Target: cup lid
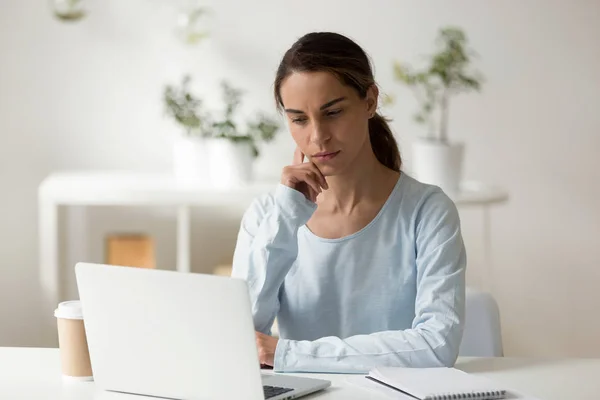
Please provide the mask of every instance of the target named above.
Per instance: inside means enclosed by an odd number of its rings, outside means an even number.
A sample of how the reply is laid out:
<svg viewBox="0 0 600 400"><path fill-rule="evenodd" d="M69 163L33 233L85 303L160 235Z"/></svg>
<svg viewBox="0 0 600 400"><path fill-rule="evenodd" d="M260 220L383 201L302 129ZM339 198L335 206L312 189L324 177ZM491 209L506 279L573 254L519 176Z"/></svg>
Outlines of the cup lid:
<svg viewBox="0 0 600 400"><path fill-rule="evenodd" d="M81 302L78 300L71 301L61 302L58 306L54 313L55 317L65 319L83 319L83 315Z"/></svg>

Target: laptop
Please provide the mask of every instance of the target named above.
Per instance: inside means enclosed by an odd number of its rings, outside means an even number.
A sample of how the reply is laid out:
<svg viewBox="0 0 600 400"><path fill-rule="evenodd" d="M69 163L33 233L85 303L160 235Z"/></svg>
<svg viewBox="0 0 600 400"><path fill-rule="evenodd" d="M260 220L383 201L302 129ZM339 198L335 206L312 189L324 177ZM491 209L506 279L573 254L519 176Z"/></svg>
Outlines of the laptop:
<svg viewBox="0 0 600 400"><path fill-rule="evenodd" d="M249 294L246 282L240 279L210 275L85 263L77 263L75 270L95 384L100 390L175 399L217 399L274 400L293 399L327 388L331 381L261 372L256 344Z"/></svg>

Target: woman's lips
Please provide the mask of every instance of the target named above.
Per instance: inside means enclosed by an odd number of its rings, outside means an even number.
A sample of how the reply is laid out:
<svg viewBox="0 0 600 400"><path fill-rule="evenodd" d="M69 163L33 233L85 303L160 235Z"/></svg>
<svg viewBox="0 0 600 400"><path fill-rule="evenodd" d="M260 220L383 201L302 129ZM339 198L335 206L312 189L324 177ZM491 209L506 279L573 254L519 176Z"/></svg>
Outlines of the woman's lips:
<svg viewBox="0 0 600 400"><path fill-rule="evenodd" d="M328 161L332 159L338 155L340 151L335 151L337 152L327 152L317 153L311 157L319 161Z"/></svg>

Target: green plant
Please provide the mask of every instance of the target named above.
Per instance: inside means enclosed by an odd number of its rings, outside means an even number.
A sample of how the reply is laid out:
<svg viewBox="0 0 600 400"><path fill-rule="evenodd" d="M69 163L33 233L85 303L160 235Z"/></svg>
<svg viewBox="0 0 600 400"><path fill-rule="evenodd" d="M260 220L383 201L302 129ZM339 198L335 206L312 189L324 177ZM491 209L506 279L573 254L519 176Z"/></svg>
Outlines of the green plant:
<svg viewBox="0 0 600 400"><path fill-rule="evenodd" d="M429 65L420 70L414 70L408 66L395 62L394 67L394 72L396 79L413 89L415 96L420 104L420 108L414 116L416 122L428 125L427 139L448 142L448 132L449 102L451 97L463 92L474 90L480 91L482 77L475 73L469 72L468 68L472 57L477 54L467 47L467 38L463 31L456 27L445 27L440 30L436 39L437 50L430 58ZM434 114L437 111L438 123L436 127Z"/></svg>
<svg viewBox="0 0 600 400"><path fill-rule="evenodd" d="M180 37L186 44L193 45L198 43L206 39L210 36L206 27L205 20L208 14L210 14L207 8L196 5L191 7L185 12L181 14L178 20L178 26Z"/></svg>
<svg viewBox="0 0 600 400"><path fill-rule="evenodd" d="M204 132L206 132L206 120L202 114L202 101L194 96L190 90L191 77L185 75L179 87L167 85L164 92L164 100L167 114L173 117L177 123L183 126L188 136L200 135L204 136Z"/></svg>
<svg viewBox="0 0 600 400"><path fill-rule="evenodd" d="M258 142L271 142L279 129L279 125L276 120L264 114L260 114L253 120L247 121L245 129L240 129L235 120L236 114L241 104L242 91L233 87L224 80L221 84L225 108L220 118L215 118L214 114L204 113L202 101L191 93L190 86L191 80L190 76L185 76L179 88L168 84L164 93L164 99L167 113L174 118L176 122L183 126L188 136L195 136L207 138L217 138L230 140L236 142L248 142L251 147L255 157L259 156Z"/></svg>
<svg viewBox="0 0 600 400"><path fill-rule="evenodd" d="M62 21L73 22L82 19L85 15L85 11L82 4L82 0L53 0L52 4L55 17Z"/></svg>

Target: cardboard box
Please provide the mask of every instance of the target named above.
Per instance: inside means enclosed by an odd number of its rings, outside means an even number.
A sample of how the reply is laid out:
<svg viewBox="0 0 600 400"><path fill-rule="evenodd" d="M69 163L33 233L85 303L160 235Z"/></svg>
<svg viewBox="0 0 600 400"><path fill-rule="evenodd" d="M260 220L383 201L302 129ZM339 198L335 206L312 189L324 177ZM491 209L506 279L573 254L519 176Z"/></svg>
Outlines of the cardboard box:
<svg viewBox="0 0 600 400"><path fill-rule="evenodd" d="M151 237L141 234L114 234L106 237L105 254L105 264L145 268L156 268L156 263L155 258L154 243Z"/></svg>

